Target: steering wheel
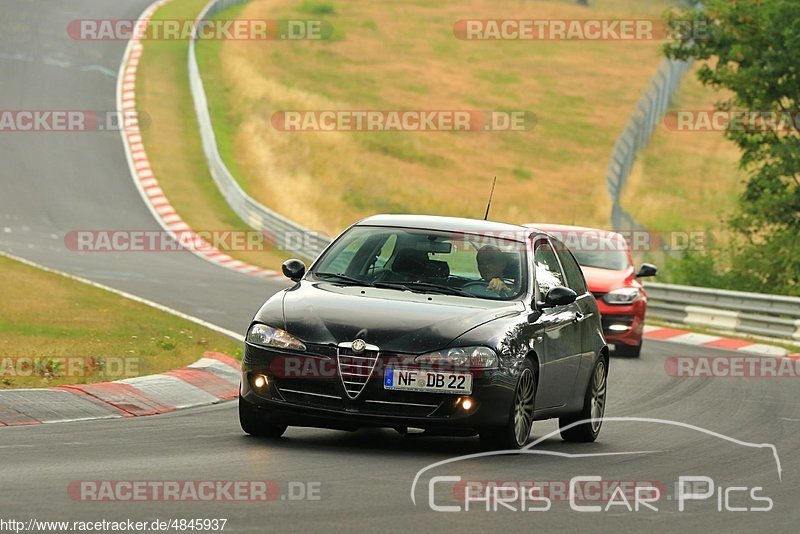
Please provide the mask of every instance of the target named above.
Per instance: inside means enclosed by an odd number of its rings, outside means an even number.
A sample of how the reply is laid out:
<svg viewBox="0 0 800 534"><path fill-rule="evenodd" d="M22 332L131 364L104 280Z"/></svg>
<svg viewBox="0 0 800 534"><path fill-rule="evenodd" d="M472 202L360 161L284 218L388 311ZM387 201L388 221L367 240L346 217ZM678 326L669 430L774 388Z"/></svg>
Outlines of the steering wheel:
<svg viewBox="0 0 800 534"><path fill-rule="evenodd" d="M488 283L482 280L474 280L468 282L461 286L461 289L465 289L473 286L486 288L487 286L488 288Z"/></svg>
<svg viewBox="0 0 800 534"><path fill-rule="evenodd" d="M476 280L465 283L461 288L461 290L472 294L476 296L497 297L503 297L512 295L514 292L511 288L507 288L498 292L490 290L488 287L488 282L481 280Z"/></svg>
<svg viewBox="0 0 800 534"><path fill-rule="evenodd" d="M482 280L476 280L465 283L460 289L465 292L469 293L476 296L497 297L500 293L490 290L488 287L488 283Z"/></svg>

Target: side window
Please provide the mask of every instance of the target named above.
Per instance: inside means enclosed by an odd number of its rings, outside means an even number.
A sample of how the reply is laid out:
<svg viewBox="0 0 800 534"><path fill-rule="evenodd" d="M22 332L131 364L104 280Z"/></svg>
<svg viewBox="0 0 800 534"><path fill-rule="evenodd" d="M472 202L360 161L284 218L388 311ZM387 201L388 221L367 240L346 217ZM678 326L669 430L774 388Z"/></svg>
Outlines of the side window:
<svg viewBox="0 0 800 534"><path fill-rule="evenodd" d="M559 242L555 242L555 246L566 276L567 286L579 295L584 294L587 290L584 276L580 267L566 246Z"/></svg>
<svg viewBox="0 0 800 534"><path fill-rule="evenodd" d="M540 292L543 296L552 288L564 285L564 278L559 265L557 257L555 252L548 242L544 241L539 241L536 246L534 255L536 282Z"/></svg>

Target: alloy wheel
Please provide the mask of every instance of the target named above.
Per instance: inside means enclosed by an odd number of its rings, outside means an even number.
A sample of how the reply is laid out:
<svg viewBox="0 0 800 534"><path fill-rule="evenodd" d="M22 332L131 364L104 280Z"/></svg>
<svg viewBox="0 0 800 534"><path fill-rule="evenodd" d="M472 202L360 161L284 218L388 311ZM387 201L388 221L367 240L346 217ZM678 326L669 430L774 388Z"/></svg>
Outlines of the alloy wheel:
<svg viewBox="0 0 800 534"><path fill-rule="evenodd" d="M604 360L600 360L595 367L592 383L591 396L591 423L593 432L597 433L602 425L602 418L604 414L606 399L606 373Z"/></svg>
<svg viewBox="0 0 800 534"><path fill-rule="evenodd" d="M515 438L518 445L521 446L525 444L530 434L533 422L533 412L535 391L534 376L530 369L525 368L522 372L518 384L515 396L514 423Z"/></svg>

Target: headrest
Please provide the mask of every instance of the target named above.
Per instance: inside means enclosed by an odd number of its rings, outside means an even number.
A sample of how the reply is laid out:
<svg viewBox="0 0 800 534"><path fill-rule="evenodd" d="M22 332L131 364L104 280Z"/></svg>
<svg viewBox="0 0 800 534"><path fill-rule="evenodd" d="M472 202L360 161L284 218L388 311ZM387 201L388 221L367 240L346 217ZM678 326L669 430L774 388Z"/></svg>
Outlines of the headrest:
<svg viewBox="0 0 800 534"><path fill-rule="evenodd" d="M442 261L430 260L424 273L424 277L437 278L448 278L450 274L449 266L446 261Z"/></svg>
<svg viewBox="0 0 800 534"><path fill-rule="evenodd" d="M419 275L423 274L428 266L429 261L428 253L422 250L410 249L404 249L399 251L392 265L392 270L396 273Z"/></svg>

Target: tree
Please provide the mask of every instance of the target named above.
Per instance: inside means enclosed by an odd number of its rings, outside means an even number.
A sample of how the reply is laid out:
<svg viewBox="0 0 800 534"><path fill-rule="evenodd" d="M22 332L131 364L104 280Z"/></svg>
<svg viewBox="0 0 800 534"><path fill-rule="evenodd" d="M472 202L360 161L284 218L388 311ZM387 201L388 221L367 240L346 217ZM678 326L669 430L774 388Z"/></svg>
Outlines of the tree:
<svg viewBox="0 0 800 534"><path fill-rule="evenodd" d="M693 58L704 61L697 74L703 85L730 90L732 96L715 104L718 110L759 112L754 121L738 128L727 128L725 135L741 149L740 165L749 175L734 214L727 222L735 237L729 251L728 280L747 290L800 294L800 2L796 0L707 0L700 9L666 15L668 23L677 28L690 27L684 21L691 21L692 31L683 31L664 47L666 56L676 59ZM779 122L776 128L765 123L761 112L775 112Z"/></svg>

